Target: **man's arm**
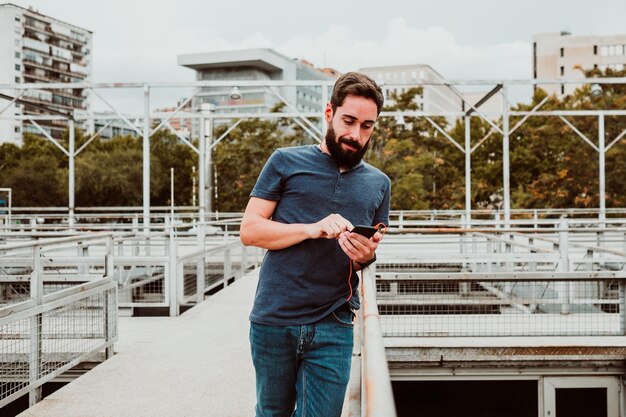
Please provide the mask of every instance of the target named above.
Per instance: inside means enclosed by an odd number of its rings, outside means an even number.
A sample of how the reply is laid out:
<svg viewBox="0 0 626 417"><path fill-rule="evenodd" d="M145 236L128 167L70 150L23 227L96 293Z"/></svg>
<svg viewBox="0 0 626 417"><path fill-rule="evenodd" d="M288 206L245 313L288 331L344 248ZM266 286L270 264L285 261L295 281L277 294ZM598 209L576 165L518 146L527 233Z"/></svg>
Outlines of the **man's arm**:
<svg viewBox="0 0 626 417"><path fill-rule="evenodd" d="M337 214L332 214L315 223L307 224L300 223L294 224L286 224L271 220L278 202L255 197L251 197L245 210L240 230L240 239L245 246L256 246L271 250L277 250L289 247L308 239L326 238L331 239L337 239L345 230L351 230L353 226L348 220Z"/></svg>

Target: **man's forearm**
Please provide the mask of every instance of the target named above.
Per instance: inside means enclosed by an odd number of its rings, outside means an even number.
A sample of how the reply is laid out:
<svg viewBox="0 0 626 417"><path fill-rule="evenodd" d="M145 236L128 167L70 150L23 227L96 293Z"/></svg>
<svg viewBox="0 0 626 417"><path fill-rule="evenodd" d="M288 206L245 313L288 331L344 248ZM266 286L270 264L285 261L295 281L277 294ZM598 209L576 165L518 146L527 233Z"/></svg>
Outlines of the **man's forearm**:
<svg viewBox="0 0 626 417"><path fill-rule="evenodd" d="M287 248L310 238L306 228L312 225L296 223L297 224L286 224L263 218L259 216L253 219L244 217L241 225L240 236L242 243L247 246L255 246L271 250L277 250Z"/></svg>

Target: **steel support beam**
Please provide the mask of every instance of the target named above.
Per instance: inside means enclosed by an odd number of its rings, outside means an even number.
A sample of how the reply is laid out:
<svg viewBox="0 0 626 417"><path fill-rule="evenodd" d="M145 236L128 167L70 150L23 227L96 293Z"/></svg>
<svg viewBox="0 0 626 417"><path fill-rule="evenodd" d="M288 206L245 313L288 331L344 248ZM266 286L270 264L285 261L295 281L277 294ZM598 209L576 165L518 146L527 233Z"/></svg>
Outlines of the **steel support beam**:
<svg viewBox="0 0 626 417"><path fill-rule="evenodd" d="M205 156L206 160L205 165L206 170L205 179L205 186L204 190L205 194L205 202L206 212L209 216L209 219L212 219L213 207L212 201L213 187L213 173L212 150L212 145L214 125L214 120L211 113L206 120L208 120L208 125L205 132L206 136L206 151Z"/></svg>
<svg viewBox="0 0 626 417"><path fill-rule="evenodd" d="M69 153L68 192L68 224L71 229L74 225L75 207L75 159L76 155L75 148L75 126L73 120L68 120L69 146Z"/></svg>
<svg viewBox="0 0 626 417"><path fill-rule="evenodd" d="M206 153L207 149L206 144L205 119L203 116L200 120L199 135L199 150L198 167L199 185L198 183L199 190L198 194L199 198L199 219L200 227L203 227L205 222L206 210L206 192L205 194L206 181L205 177L206 173Z"/></svg>
<svg viewBox="0 0 626 417"><path fill-rule="evenodd" d="M510 196L510 171L509 148L509 118L508 93L508 86L505 84L501 91L503 98L503 106L502 110L503 118L503 126L502 130L503 136L503 141L502 145L503 149L503 195L505 222L506 228L510 227L510 217L511 213Z"/></svg>
<svg viewBox="0 0 626 417"><path fill-rule="evenodd" d="M471 140L470 121L470 117L464 117L465 127L465 202L466 222L467 223L463 226L468 228L471 227L471 158Z"/></svg>
<svg viewBox="0 0 626 417"><path fill-rule="evenodd" d="M143 136L143 230L146 235L150 233L150 130L150 87L146 84L143 89L144 101Z"/></svg>
<svg viewBox="0 0 626 417"><path fill-rule="evenodd" d="M605 154L606 150L605 145L605 119L604 114L599 114L599 128L598 132L599 138L598 146L599 156L599 208L599 220L603 223L606 219L606 206L605 183ZM601 228L605 224L601 223Z"/></svg>

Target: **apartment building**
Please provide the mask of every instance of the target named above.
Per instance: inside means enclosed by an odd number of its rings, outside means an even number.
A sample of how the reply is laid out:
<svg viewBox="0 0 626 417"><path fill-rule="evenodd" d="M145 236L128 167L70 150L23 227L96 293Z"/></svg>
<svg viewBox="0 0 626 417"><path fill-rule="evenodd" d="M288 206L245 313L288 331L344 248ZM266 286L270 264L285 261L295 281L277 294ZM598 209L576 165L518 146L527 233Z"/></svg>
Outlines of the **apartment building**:
<svg viewBox="0 0 626 417"><path fill-rule="evenodd" d="M40 13L32 8L27 9L8 3L0 5L0 84L43 83L68 83L89 82L91 77L92 32L82 28ZM34 89L27 91L0 116L0 142L21 143L23 132L41 133L38 129L29 122L2 117L19 115L71 114L75 111L88 111L88 93L83 89ZM65 121L39 121L38 124L52 136L58 138L67 127ZM13 98L21 94L21 90L7 89L0 92L0 109L4 108Z"/></svg>
<svg viewBox="0 0 626 417"><path fill-rule="evenodd" d="M533 36L533 78L541 80L570 79L584 79L584 70L594 69L621 71L626 68L626 35L591 35L575 36L568 32L553 32L549 33L540 33ZM581 85L569 84L553 84L549 85L538 85L550 94L555 94L560 97L573 93Z"/></svg>

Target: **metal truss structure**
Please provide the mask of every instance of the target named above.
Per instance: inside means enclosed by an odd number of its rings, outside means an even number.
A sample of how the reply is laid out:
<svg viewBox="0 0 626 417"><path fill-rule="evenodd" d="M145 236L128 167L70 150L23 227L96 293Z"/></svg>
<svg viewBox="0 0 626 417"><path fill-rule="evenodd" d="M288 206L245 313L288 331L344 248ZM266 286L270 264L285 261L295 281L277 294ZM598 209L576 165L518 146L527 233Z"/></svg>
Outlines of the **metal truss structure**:
<svg viewBox="0 0 626 417"><path fill-rule="evenodd" d="M75 216L75 159L99 134L109 124L119 119L143 138L143 228L147 233L150 229L150 157L149 153L150 137L159 130L166 128L174 132L179 139L199 155L199 221L204 222L208 213L212 213L211 199L212 189L211 173L213 148L228 136L242 119L262 119L293 118L314 140L321 141L322 131L309 119L316 118L323 120L323 105L318 112L301 112L280 94L277 88L293 88L301 86L322 88L322 105L327 102L333 82L319 81L203 81L178 83L63 83L0 84L0 91L15 91L15 96L8 105L0 109L0 119L16 119L30 122L51 142L69 158L68 201L68 223L73 227ZM605 154L626 135L626 129L614 138L605 138L605 119L609 116L626 116L626 110L607 109L597 110L540 110L550 98L548 96L529 111L512 111L509 92L511 88L558 84L590 84L594 87L592 93L598 93L598 85L626 84L626 78L556 80L487 80L426 82L418 84L397 84L384 86L405 88L433 86L446 86L463 101L456 88L471 88L488 86L493 87L485 97L474 105L464 102L466 111L442 112L408 111L382 112L379 117L406 117L424 118L454 146L465 155L465 221L467 227L472 225L471 188L471 154L496 132L502 135L503 163L503 202L504 224L509 226L511 219L509 138L525 121L534 116L558 117L562 121L597 153L599 164L599 222L606 221L605 189L606 179ZM86 89L111 110L113 114L96 117L106 122L105 127L92 134L86 143L75 150L74 126L76 122L93 121L94 115L76 112L72 115L7 115L3 113L22 97L27 90ZM255 87L268 90L286 104L287 112L263 113L242 112L220 113L197 111L183 111L184 107L206 87L229 89ZM173 112L159 113L150 111L151 95L156 89L193 88L195 93L177 107ZM99 91L129 89L142 91L143 111L130 115L124 114L101 95ZM188 138L171 128L170 122L174 117L199 120L200 134L197 148ZM436 116L464 119L465 128L465 141L461 145L431 118ZM67 149L41 127L37 121L67 121L69 133L69 141ZM599 129L597 144L577 128L568 117L597 117ZM472 118L480 118L491 126L490 132L473 145L470 130ZM501 95L503 105L500 112L482 111L479 106L496 93ZM217 138L213 138L213 124L218 121L232 123L224 134ZM511 126L511 117L522 117L515 125ZM154 120L161 120L155 128L151 127ZM130 120L141 121L141 128Z"/></svg>

